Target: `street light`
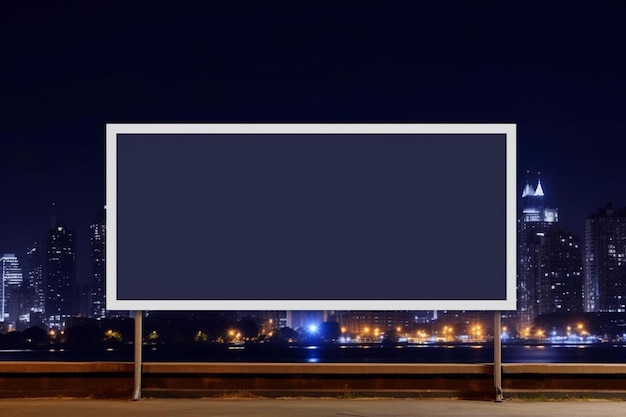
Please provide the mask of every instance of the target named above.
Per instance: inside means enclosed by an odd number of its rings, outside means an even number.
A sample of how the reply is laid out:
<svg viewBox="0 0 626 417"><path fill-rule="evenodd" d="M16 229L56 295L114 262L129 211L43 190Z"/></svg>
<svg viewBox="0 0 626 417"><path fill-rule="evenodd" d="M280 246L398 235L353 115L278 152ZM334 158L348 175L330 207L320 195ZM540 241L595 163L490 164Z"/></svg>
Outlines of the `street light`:
<svg viewBox="0 0 626 417"><path fill-rule="evenodd" d="M479 325L474 325L476 326L472 326L471 331L472 329L472 336L474 341L476 341L481 335L481 326Z"/></svg>
<svg viewBox="0 0 626 417"><path fill-rule="evenodd" d="M507 332L508 330L507 326L503 326L501 329L501 330L500 338L505 340L509 338L509 336Z"/></svg>
<svg viewBox="0 0 626 417"><path fill-rule="evenodd" d="M451 335L453 331L453 328L449 326L444 326L443 330L444 340L444 341L448 341L451 340Z"/></svg>

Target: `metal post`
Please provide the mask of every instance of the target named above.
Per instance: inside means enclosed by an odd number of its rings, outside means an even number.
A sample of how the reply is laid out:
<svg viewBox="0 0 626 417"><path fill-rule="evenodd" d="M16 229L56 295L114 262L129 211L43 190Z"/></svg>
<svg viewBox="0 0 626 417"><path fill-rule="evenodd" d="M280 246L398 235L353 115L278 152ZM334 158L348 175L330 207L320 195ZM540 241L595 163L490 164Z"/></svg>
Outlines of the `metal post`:
<svg viewBox="0 0 626 417"><path fill-rule="evenodd" d="M135 311L135 315L134 320L135 320L134 349L134 387L132 399L135 401L140 400L142 396L142 346L143 342L142 339L142 321L143 311Z"/></svg>
<svg viewBox="0 0 626 417"><path fill-rule="evenodd" d="M502 368L501 335L501 311L495 311L494 314L494 374L495 396L495 402L503 402L502 379Z"/></svg>

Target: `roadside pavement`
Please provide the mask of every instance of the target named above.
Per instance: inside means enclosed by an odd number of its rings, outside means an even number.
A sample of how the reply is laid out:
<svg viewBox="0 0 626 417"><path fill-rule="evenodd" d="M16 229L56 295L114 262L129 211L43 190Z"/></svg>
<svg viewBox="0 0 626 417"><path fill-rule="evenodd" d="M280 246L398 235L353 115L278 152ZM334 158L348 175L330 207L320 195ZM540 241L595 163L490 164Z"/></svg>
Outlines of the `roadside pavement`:
<svg viewBox="0 0 626 417"><path fill-rule="evenodd" d="M550 417L621 417L626 415L626 401L594 400L568 400L546 401L508 400L501 402L457 400L451 399L388 399L384 398L346 399L314 398L254 399L143 399L139 401L86 399L24 399L0 399L0 416L5 417L15 416L44 417L55 415L67 417L88 417L95 416L118 417L280 417L457 417L529 417L533 416Z"/></svg>

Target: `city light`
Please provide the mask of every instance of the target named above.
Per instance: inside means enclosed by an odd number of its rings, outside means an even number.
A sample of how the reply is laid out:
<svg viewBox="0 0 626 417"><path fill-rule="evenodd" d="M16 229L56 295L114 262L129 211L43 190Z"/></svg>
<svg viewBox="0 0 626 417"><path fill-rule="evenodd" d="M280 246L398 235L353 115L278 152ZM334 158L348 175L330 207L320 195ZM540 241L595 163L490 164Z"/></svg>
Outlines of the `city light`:
<svg viewBox="0 0 626 417"><path fill-rule="evenodd" d="M453 334L454 330L452 326L445 325L442 329L442 335L441 340L445 342L449 342L453 340L454 339L454 335Z"/></svg>
<svg viewBox="0 0 626 417"><path fill-rule="evenodd" d="M509 335L507 326L503 326L501 329L501 334L500 336L501 340L508 340L510 339L510 335Z"/></svg>
<svg viewBox="0 0 626 417"><path fill-rule="evenodd" d="M481 325L475 325L471 327L471 333L472 339L473 341L477 341L482 339L482 329Z"/></svg>

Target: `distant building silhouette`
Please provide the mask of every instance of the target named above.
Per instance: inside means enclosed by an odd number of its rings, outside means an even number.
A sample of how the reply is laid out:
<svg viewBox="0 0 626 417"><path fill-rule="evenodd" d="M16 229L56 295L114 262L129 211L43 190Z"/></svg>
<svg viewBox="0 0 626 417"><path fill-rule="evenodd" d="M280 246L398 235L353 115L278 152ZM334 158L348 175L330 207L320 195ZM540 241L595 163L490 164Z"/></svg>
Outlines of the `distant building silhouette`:
<svg viewBox="0 0 626 417"><path fill-rule="evenodd" d="M91 234L90 240L91 248L92 269L91 296L90 316L94 318L104 318L106 315L106 295L105 291L106 255L106 235L105 212L102 210L98 212L94 221L90 226Z"/></svg>
<svg viewBox="0 0 626 417"><path fill-rule="evenodd" d="M76 316L78 318L86 318L90 317L91 313L92 303L92 286L90 282L83 282L79 280L76 283L73 293L73 316Z"/></svg>
<svg viewBox="0 0 626 417"><path fill-rule="evenodd" d="M74 314L74 303L73 296L76 285L76 266L75 235L73 231L68 229L62 224L54 222L53 227L48 230L47 240L46 279L46 320L50 328L64 328L66 320Z"/></svg>
<svg viewBox="0 0 626 417"><path fill-rule="evenodd" d="M585 312L626 312L626 207L618 210L614 209L610 203L605 207L588 217L585 223L584 292L584 297Z"/></svg>
<svg viewBox="0 0 626 417"><path fill-rule="evenodd" d="M432 322L432 311L427 312L405 311L336 311L334 314L335 319L339 322L346 331L350 333L362 333L366 328L373 333L376 328L382 333L392 329L400 328L403 330L410 328L417 323ZM421 313L426 313L430 319L425 319Z"/></svg>

